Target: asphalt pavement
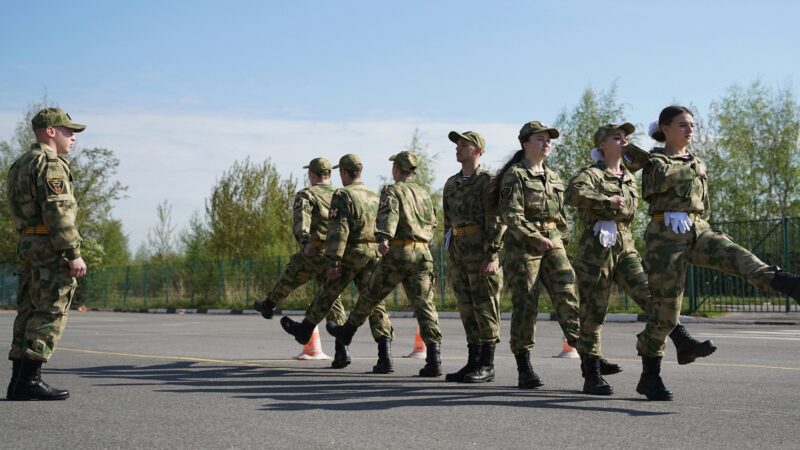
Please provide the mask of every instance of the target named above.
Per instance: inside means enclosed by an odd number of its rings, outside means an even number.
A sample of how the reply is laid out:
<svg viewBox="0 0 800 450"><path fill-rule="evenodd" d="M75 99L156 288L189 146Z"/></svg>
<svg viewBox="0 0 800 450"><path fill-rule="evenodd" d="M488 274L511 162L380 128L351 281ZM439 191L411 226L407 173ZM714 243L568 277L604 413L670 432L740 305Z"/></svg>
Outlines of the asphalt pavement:
<svg viewBox="0 0 800 450"><path fill-rule="evenodd" d="M416 325L412 318L395 318L394 374L371 374L377 351L366 326L357 333L352 347L353 365L338 370L329 368L330 361L299 361L291 358L300 352L300 346L281 330L278 320L267 321L253 314L154 314L91 312L72 314L60 347L44 371L46 382L72 390L70 399L60 402L0 402L0 441L4 448L602 448L798 448L800 409L800 326L778 321L776 326L747 323L689 323L688 328L697 338L713 339L719 348L714 355L687 366L677 366L671 346L664 361L663 378L676 397L673 402L648 402L634 392L641 368L635 352L635 335L645 326L642 322L609 322L603 332L604 356L624 365L624 373L607 377L617 391L611 398L583 395L578 359L553 358L561 349L561 331L553 321L539 323L533 365L546 384L538 390L517 390L515 361L508 347L509 321L502 321L502 342L498 345L495 382L473 385L446 383L443 378L427 379L416 376L424 361L401 357L412 349ZM442 319L444 371L455 371L464 364L466 349L460 320ZM9 347L14 312L0 312L0 346ZM321 330L322 350L333 356L333 339ZM10 377L11 363L0 364L2 383Z"/></svg>

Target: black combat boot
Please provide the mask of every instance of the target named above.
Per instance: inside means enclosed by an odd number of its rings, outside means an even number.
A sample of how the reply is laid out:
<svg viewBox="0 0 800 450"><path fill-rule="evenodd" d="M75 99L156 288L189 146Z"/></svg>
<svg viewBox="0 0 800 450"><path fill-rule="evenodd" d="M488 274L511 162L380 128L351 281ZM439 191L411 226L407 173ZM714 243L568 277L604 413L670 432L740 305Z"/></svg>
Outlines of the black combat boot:
<svg viewBox="0 0 800 450"><path fill-rule="evenodd" d="M612 363L603 358L599 358L599 362L600 372L601 375L611 375L619 373L623 371L622 367L618 364Z"/></svg>
<svg viewBox="0 0 800 450"><path fill-rule="evenodd" d="M9 385L8 385L6 398L10 400L12 395L12 392L17 381L21 365L21 361L18 359L11 359L12 363L12 376Z"/></svg>
<svg viewBox="0 0 800 450"><path fill-rule="evenodd" d="M600 371L600 358L587 356L582 358L581 365L582 372L584 379L583 393L593 395L613 395L613 386L607 383L603 378Z"/></svg>
<svg viewBox="0 0 800 450"><path fill-rule="evenodd" d="M475 369L478 365L480 356L479 351L480 346L476 344L467 343L468 353L468 357L466 365L456 372L446 374L445 381L450 382L463 382L464 376Z"/></svg>
<svg viewBox="0 0 800 450"><path fill-rule="evenodd" d="M683 365L688 364L694 361L698 357L703 357L708 356L713 353L717 349L714 345L712 341L708 340L701 342L693 338L682 324L678 324L669 335L676 348L678 364Z"/></svg>
<svg viewBox="0 0 800 450"><path fill-rule="evenodd" d="M8 399L11 400L63 400L69 398L69 391L55 388L50 386L41 379L41 370L42 362L24 358L20 361L20 365L17 380Z"/></svg>
<svg viewBox="0 0 800 450"><path fill-rule="evenodd" d="M349 347L345 345L339 339L335 339L335 353L334 358L331 364L331 367L337 369L343 368L351 364L351 358L349 352Z"/></svg>
<svg viewBox="0 0 800 450"><path fill-rule="evenodd" d="M286 332L294 337L296 341L302 345L306 345L310 340L316 325L313 323L305 319L299 323L286 316L283 316L280 321L281 326Z"/></svg>
<svg viewBox="0 0 800 450"><path fill-rule="evenodd" d="M463 381L466 383L477 383L494 381L495 377L494 362L495 344L482 344L480 347L480 357L478 366L473 371L466 374Z"/></svg>
<svg viewBox="0 0 800 450"><path fill-rule="evenodd" d="M378 361L373 367L373 373L378 373L385 374L394 372L393 367L393 362L391 352L391 340L386 337L382 337L377 341L378 347Z"/></svg>
<svg viewBox="0 0 800 450"><path fill-rule="evenodd" d="M800 305L800 275L778 270L771 281L771 286L777 291L791 297Z"/></svg>
<svg viewBox="0 0 800 450"><path fill-rule="evenodd" d="M530 360L530 352L526 350L522 353L514 355L517 363L518 377L518 387L524 389L531 389L543 386L543 382L533 370Z"/></svg>
<svg viewBox="0 0 800 450"><path fill-rule="evenodd" d="M437 377L442 375L441 368L440 343L427 345L426 364L419 372L419 377Z"/></svg>
<svg viewBox="0 0 800 450"><path fill-rule="evenodd" d="M357 330L357 327L353 326L349 321L344 323L343 325L338 325L334 322L330 321L326 323L326 329L328 333L340 340L345 345L350 345L352 341L354 335Z"/></svg>
<svg viewBox="0 0 800 450"><path fill-rule="evenodd" d="M661 401L670 401L674 398L672 392L666 388L660 376L661 363L662 357L648 357L642 356L643 371L636 389L638 393L646 396L648 400Z"/></svg>
<svg viewBox="0 0 800 450"><path fill-rule="evenodd" d="M262 317L266 319L272 319L274 315L274 310L277 306L272 300L266 299L262 301L255 301L253 305L255 310L261 313Z"/></svg>

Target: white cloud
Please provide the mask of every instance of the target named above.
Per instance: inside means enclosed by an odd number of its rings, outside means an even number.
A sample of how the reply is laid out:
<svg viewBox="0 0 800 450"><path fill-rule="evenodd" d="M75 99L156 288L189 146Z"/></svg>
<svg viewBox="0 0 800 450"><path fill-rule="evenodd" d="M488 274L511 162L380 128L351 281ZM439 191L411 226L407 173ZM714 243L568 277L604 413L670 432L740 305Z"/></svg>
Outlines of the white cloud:
<svg viewBox="0 0 800 450"><path fill-rule="evenodd" d="M414 129L419 129L423 142L429 144L428 151L439 156L436 172L438 186L460 168L454 157L454 146L446 137L450 130L477 130L485 136L488 148L485 163L497 169L518 145L516 137L520 124L492 123L429 122L412 118L406 119L344 122L324 121L271 120L258 118L115 113L111 114L72 114L76 121L87 124L87 131L79 135L79 146L112 148L120 159L119 180L129 187L127 198L116 203L114 215L123 221L133 250L146 240L148 230L155 224L157 204L166 199L173 205L173 221L181 228L187 225L190 217L196 211L202 212L205 201L218 177L236 161L249 157L255 162L270 158L281 173L299 178L305 174L302 166L315 157L323 156L335 162L345 153L357 153L365 163L364 180L371 187L378 189L381 176L390 177L391 164L387 158L409 144ZM0 113L0 132L10 137L19 115Z"/></svg>

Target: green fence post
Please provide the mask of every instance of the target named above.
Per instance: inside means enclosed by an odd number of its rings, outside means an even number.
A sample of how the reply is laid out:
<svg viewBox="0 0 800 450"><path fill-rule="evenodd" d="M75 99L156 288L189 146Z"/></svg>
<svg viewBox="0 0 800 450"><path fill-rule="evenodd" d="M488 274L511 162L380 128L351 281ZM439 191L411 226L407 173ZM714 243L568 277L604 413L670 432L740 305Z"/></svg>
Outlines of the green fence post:
<svg viewBox="0 0 800 450"><path fill-rule="evenodd" d="M252 258L248 258L247 263L247 270L245 284L246 282L246 294L245 305L250 305L250 289L253 267L253 262Z"/></svg>
<svg viewBox="0 0 800 450"><path fill-rule="evenodd" d="M439 287L441 304L443 308L445 304L445 290L446 286L445 277L445 262L444 255L445 257L444 249L444 245L440 245L439 250Z"/></svg>
<svg viewBox="0 0 800 450"><path fill-rule="evenodd" d="M789 266L790 262L789 257L789 239L788 232L789 218L785 216L782 220L783 243L784 263L784 270L790 270ZM788 295L785 298L785 311L790 313L791 309L791 299Z"/></svg>
<svg viewBox="0 0 800 450"><path fill-rule="evenodd" d="M104 286L104 307L108 307L109 298L110 290L110 285L109 274L111 270L112 269L105 269Z"/></svg>
<svg viewBox="0 0 800 450"><path fill-rule="evenodd" d="M689 265L689 286L690 308L690 314L694 314L697 309L697 301L695 287L695 274L693 265Z"/></svg>
<svg viewBox="0 0 800 450"><path fill-rule="evenodd" d="M123 306L126 306L127 302L127 296L129 288L130 270L130 266L126 267L125 281L123 295Z"/></svg>
<svg viewBox="0 0 800 450"><path fill-rule="evenodd" d="M169 291L171 287L171 266L166 264L165 268L166 272L166 280L164 283L165 301L168 306L169 304Z"/></svg>
<svg viewBox="0 0 800 450"><path fill-rule="evenodd" d="M144 289L144 306L146 309L147 305L147 302L149 286L149 265L145 264L143 268L143 273L144 281L143 279Z"/></svg>
<svg viewBox="0 0 800 450"><path fill-rule="evenodd" d="M217 297L216 302L217 304L221 303L223 294L224 278L224 265L222 261L218 259L217 264L218 273L217 282Z"/></svg>

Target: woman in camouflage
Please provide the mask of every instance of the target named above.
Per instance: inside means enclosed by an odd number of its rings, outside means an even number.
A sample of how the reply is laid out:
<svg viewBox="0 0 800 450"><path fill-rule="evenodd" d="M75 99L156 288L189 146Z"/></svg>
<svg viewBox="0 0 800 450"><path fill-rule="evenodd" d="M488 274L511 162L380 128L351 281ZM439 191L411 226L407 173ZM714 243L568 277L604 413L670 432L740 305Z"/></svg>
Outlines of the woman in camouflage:
<svg viewBox="0 0 800 450"><path fill-rule="evenodd" d="M567 225L563 209L564 183L556 172L544 163L551 150L550 141L559 136L559 131L538 121L531 121L523 126L518 137L522 147L499 172L491 200L496 202L502 222L508 227L504 239L502 264L506 281L512 293L511 349L517 361L519 388L536 388L544 385L531 366L530 352L534 345L535 324L538 312L539 279L549 292L560 325L570 345L575 346L579 334L578 309L574 272L565 253L564 240Z"/></svg>
<svg viewBox="0 0 800 450"><path fill-rule="evenodd" d="M614 389L601 376L621 372L621 366L608 364L608 370L601 373L600 365L601 351L600 335L608 309L611 285L616 282L647 314L651 298L645 273L630 230L637 208L639 197L638 188L633 174L623 163L623 154L632 170L637 170L634 164L644 152L628 142L627 137L636 130L631 123L602 125L594 134L595 148L591 150L595 163L582 169L570 182L565 195L567 204L576 207L584 229L578 248L574 264L579 286L581 331L577 349L581 356L584 381L583 393L597 395L611 395ZM699 342L691 338L679 323L670 335L676 346L681 364L689 363L697 357L710 355L716 348L710 341Z"/></svg>
<svg viewBox="0 0 800 450"><path fill-rule="evenodd" d="M665 146L653 148L642 172L643 195L649 206L650 221L645 232L646 251L645 264L652 298L648 321L643 332L638 335L637 350L643 361L643 371L636 390L650 400L672 400L672 393L664 385L659 373L666 338L677 324L685 285L685 276L688 263L744 277L747 282L760 289L778 291L800 302L800 276L782 271L779 267L767 265L746 249L736 244L724 233L710 229L707 219L709 214L708 184L706 167L702 160L688 150L693 135L694 121L692 112L683 106L670 106L661 111L658 121L651 126L650 136Z"/></svg>

